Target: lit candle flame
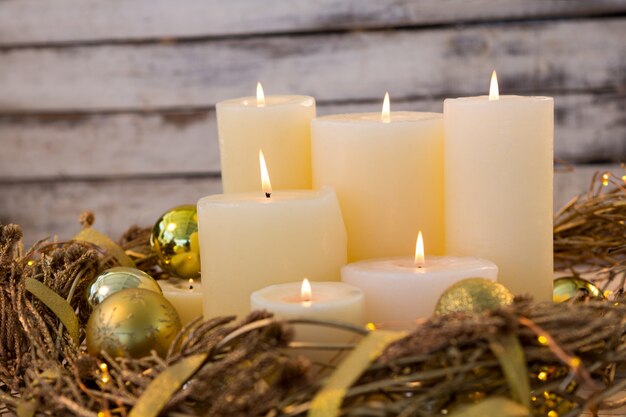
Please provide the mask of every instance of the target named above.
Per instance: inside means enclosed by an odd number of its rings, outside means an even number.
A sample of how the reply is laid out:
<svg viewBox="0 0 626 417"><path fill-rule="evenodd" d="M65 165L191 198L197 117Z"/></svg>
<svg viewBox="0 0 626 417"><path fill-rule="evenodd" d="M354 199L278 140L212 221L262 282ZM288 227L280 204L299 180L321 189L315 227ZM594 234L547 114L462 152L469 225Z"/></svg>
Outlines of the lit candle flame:
<svg viewBox="0 0 626 417"><path fill-rule="evenodd" d="M312 300L312 291L310 283L308 279L304 278L302 283L301 290L301 300L303 305L307 307L311 306Z"/></svg>
<svg viewBox="0 0 626 417"><path fill-rule="evenodd" d="M262 188L267 198L270 198L272 190L269 176L264 156L262 150L259 150L259 160L260 164L261 176Z"/></svg>
<svg viewBox="0 0 626 417"><path fill-rule="evenodd" d="M424 244L423 240L422 233L423 232L419 231L416 244L415 259L414 257L415 266L420 268L425 266L424 248Z"/></svg>
<svg viewBox="0 0 626 417"><path fill-rule="evenodd" d="M194 281L193 278L189 278L188 282L189 284L189 289L192 290L193 288Z"/></svg>
<svg viewBox="0 0 626 417"><path fill-rule="evenodd" d="M381 115L382 121L385 123L390 123L390 100L388 92L386 92L383 103Z"/></svg>
<svg viewBox="0 0 626 417"><path fill-rule="evenodd" d="M265 97L264 92L262 86L260 82L258 82L256 91L257 105L259 107L264 107L265 105Z"/></svg>
<svg viewBox="0 0 626 417"><path fill-rule="evenodd" d="M492 73L490 85L489 97L489 101L494 101L499 100L499 90L496 72L495 69Z"/></svg>

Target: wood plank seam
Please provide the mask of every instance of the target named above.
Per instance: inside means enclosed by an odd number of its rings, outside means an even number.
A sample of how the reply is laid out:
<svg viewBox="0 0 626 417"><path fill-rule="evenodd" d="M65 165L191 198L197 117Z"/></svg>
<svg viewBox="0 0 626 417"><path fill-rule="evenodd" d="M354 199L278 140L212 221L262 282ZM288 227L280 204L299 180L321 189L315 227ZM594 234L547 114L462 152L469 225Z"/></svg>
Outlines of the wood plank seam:
<svg viewBox="0 0 626 417"><path fill-rule="evenodd" d="M244 40L251 40L268 39L287 36L291 38L300 38L342 35L358 32L365 33L371 33L397 31L415 32L444 30L461 28L465 29L477 27L482 28L497 27L508 24L539 24L575 21L587 21L626 18L626 6L624 11L612 13L584 16L559 16L531 18L514 18L491 21L477 19L473 20L461 20L456 22L415 25L375 26L364 28L354 28L304 31L255 33L234 35L216 35L177 37L155 37L132 39L105 39L90 41L69 41L41 43L27 43L3 44L0 38L0 52L6 52L23 49L57 49L122 45L123 46L164 45L182 45L200 43Z"/></svg>
<svg viewBox="0 0 626 417"><path fill-rule="evenodd" d="M78 41L85 45L101 42L124 42L129 39L155 41L166 39L182 39L251 36L361 30L395 27L431 27L439 25L474 24L493 22L515 22L519 21L582 18L600 18L626 14L626 6L622 0L548 0L517 2L492 0L491 2L465 0L461 8L454 0L397 0L392 2L376 1L343 1L323 0L312 5L307 0L277 1L264 5L262 10L257 10L255 2L242 0L217 5L196 0L171 3L160 1L130 1L114 5L105 1L63 1L46 10L47 4L30 0L0 2L0 28L0 43L25 47L49 44L69 44ZM47 26L46 21L56 22L56 26ZM58 12L65 9L66 13Z"/></svg>

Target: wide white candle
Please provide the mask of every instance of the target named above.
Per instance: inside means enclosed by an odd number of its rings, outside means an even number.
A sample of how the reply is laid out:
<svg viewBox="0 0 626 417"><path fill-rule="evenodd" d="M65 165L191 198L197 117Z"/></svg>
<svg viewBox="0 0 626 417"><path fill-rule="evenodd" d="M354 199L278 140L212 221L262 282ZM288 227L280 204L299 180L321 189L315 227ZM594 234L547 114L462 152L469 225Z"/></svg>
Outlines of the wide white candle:
<svg viewBox="0 0 626 417"><path fill-rule="evenodd" d="M312 123L312 156L314 189L329 184L336 190L344 216L348 237L348 259L352 261L378 257L396 256L411 253L417 231L421 229L429 236L431 252L438 255L444 254L443 128L442 115L437 113L390 112L386 112L336 115L315 118Z"/></svg>
<svg viewBox="0 0 626 417"><path fill-rule="evenodd" d="M249 313L249 298L251 293L268 285L289 282L295 277L308 277L314 280L340 280L340 267L346 263L346 233L336 195L332 189L326 188L318 191L308 190L271 192L269 199L262 193L240 193L205 197L198 202L198 216L205 317L228 314L243 315Z"/></svg>
<svg viewBox="0 0 626 417"><path fill-rule="evenodd" d="M553 99L548 97L497 96L495 83L491 97L484 96L444 100L445 133L446 231L447 253L455 255L475 255L493 260L499 267L499 281L515 294L530 294L538 301L550 301L552 296L553 248L552 244L553 132Z"/></svg>
<svg viewBox="0 0 626 417"><path fill-rule="evenodd" d="M340 282L310 282L310 292L307 292L307 283L295 282L270 286L252 293L250 300L251 310L265 310L274 313L276 317L283 319L295 319L302 318L337 321L357 325L365 324L363 313L364 294L359 288ZM294 340L299 342L312 343L345 343L354 338L354 333L330 328L329 327L300 324L294 327ZM315 359L321 359L325 355L315 355Z"/></svg>
<svg viewBox="0 0 626 417"><path fill-rule="evenodd" d="M178 313L181 320L182 325L186 325L193 320L203 315L202 298L202 285L199 281L191 279L185 280L174 278L157 281L162 290L164 296L174 307Z"/></svg>
<svg viewBox="0 0 626 417"><path fill-rule="evenodd" d="M365 297L365 317L367 321L376 324L398 325L404 323L410 323L419 318L430 317L441 294L451 285L463 279L475 277L496 280L498 275L498 268L494 263L488 260L473 257L425 256L420 232L415 257L400 257L366 260L349 264L343 267L341 273L343 282L351 284L363 290Z"/></svg>
<svg viewBox="0 0 626 417"><path fill-rule="evenodd" d="M342 268L342 281L363 289L365 296L365 317L368 322L379 323L406 322L432 315L439 296L451 285L465 278L477 277L496 280L498 270L494 263L480 258L443 256L442 257L426 256L424 267L416 267L411 257L401 257L367 260L348 264Z"/></svg>
<svg viewBox="0 0 626 417"><path fill-rule="evenodd" d="M222 180L224 193L255 191L260 190L257 167L255 163L259 149L263 149L268 162L272 168L272 180L275 190L296 189L311 189L311 179L310 122L317 115L314 97L293 95L273 96L264 97L259 83L257 97L246 97L219 102L216 106L221 163Z"/></svg>

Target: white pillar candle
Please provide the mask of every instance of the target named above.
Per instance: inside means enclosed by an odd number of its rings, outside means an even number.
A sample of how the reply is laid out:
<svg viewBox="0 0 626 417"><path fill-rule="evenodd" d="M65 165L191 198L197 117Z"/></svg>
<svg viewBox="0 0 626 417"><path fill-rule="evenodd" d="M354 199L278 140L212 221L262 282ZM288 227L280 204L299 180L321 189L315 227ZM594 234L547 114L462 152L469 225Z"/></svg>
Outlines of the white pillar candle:
<svg viewBox="0 0 626 417"><path fill-rule="evenodd" d="M444 255L443 124L442 115L437 113L393 112L349 114L320 117L312 121L312 149L313 183L314 189L329 184L336 190L344 216L348 237L348 259L352 261L378 257L400 256L412 251L417 230L422 229L429 237L432 254Z"/></svg>
<svg viewBox="0 0 626 417"><path fill-rule="evenodd" d="M260 193L240 193L205 197L198 202L198 216L205 318L227 314L243 315L249 313L249 298L251 293L268 285L289 282L295 277L308 277L314 280L340 280L340 267L346 263L346 233L336 195L332 189L326 188L318 191L308 190L273 192L269 198Z"/></svg>
<svg viewBox="0 0 626 417"><path fill-rule="evenodd" d="M475 255L493 260L499 267L499 281L515 294L531 294L536 301L550 301L552 296L553 250L552 242L553 132L553 99L548 97L497 96L494 71L492 95L444 100L445 133L446 229L447 253L454 255Z"/></svg>
<svg viewBox="0 0 626 417"><path fill-rule="evenodd" d="M319 282L311 281L310 286L310 293L306 293L306 288L301 281L269 286L251 294L250 300L251 310L265 310L274 313L276 317L283 319L293 319L302 318L337 321L357 325L365 324L363 313L364 296L362 291L354 286L339 282ZM301 324L294 326L295 333L294 340L300 342L327 343L346 343L354 338L354 333L348 331L334 329L327 327ZM321 359L325 355L313 355L317 359Z"/></svg>
<svg viewBox="0 0 626 417"><path fill-rule="evenodd" d="M424 257L424 248L420 232L416 249L415 257L399 257L368 260L348 264L341 269L342 281L362 289L365 297L365 319L375 324L399 325L413 322L417 319L432 316L439 297L449 286L465 278L483 278L495 281L498 275L498 268L494 263L488 260L471 257L456 257L448 256L440 257L430 256Z"/></svg>
<svg viewBox="0 0 626 417"><path fill-rule="evenodd" d="M257 169L255 163L259 149L263 149L268 161L272 167L272 180L275 190L296 189L311 189L311 179L310 122L317 115L314 97L290 95L264 97L259 83L258 90L258 97L246 97L219 102L216 106L221 163L222 180L224 193L260 191Z"/></svg>
<svg viewBox="0 0 626 417"><path fill-rule="evenodd" d="M171 278L170 279L157 281L162 290L164 296L174 307L178 313L183 326L187 324L198 317L202 317L203 313L202 308L202 284L198 281L192 279L186 280Z"/></svg>

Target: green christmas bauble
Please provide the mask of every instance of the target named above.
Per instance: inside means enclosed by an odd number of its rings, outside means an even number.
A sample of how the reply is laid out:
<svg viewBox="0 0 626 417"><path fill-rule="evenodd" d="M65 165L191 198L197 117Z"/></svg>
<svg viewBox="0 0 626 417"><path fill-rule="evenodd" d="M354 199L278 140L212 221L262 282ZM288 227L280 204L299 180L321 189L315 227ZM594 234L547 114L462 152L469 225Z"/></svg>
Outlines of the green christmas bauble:
<svg viewBox="0 0 626 417"><path fill-rule="evenodd" d="M200 277L200 259L198 237L197 208L193 205L185 205L171 208L159 218L153 228L150 241L153 250L157 256L160 266L166 271L175 276L186 279L196 279Z"/></svg>
<svg viewBox="0 0 626 417"><path fill-rule="evenodd" d="M92 308L96 306L109 296L124 289L133 288L141 288L153 291L161 294L162 290L156 281L148 274L136 268L124 267L115 267L106 270L96 277L87 289L87 299L89 304Z"/></svg>
<svg viewBox="0 0 626 417"><path fill-rule="evenodd" d="M455 312L470 312L477 313L498 308L512 303L514 296L506 287L496 282L481 278L469 278L458 282L447 288L440 297L435 308L435 315L443 315Z"/></svg>
<svg viewBox="0 0 626 417"><path fill-rule="evenodd" d="M113 357L128 357L139 358L149 355L151 350L155 350L159 356L164 357L177 333L181 330L181 321L174 307L160 294L146 289L134 288L120 291L107 298L93 310L86 327L86 341L87 349L90 354L97 355L103 350Z"/></svg>
<svg viewBox="0 0 626 417"><path fill-rule="evenodd" d="M553 280L553 303L560 303L573 299L582 301L590 299L599 300L605 299L605 298L602 292L596 285L591 282L581 278L569 277L564 277Z"/></svg>

